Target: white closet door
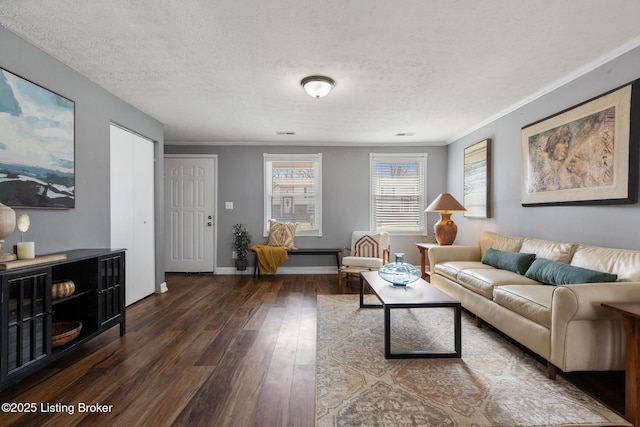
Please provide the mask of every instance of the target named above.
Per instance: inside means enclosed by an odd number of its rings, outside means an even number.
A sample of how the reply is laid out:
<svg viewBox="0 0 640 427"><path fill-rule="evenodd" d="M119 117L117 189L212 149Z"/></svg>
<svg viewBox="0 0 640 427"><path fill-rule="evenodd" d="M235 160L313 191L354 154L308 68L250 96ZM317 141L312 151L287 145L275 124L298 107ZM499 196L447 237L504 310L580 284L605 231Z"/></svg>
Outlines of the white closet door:
<svg viewBox="0 0 640 427"><path fill-rule="evenodd" d="M126 283L125 304L129 305L155 292L155 245L154 222L154 147L153 142L112 124L111 131L111 248L126 248Z"/></svg>

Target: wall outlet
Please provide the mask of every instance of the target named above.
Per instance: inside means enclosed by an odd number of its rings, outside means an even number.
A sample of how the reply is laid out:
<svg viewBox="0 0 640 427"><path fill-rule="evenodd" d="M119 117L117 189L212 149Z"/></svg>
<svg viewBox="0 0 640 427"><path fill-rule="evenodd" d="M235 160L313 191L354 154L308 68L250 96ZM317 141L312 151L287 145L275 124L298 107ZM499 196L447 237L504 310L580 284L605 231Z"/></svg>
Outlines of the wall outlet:
<svg viewBox="0 0 640 427"><path fill-rule="evenodd" d="M237 259L237 253L236 251L232 251L232 259Z"/></svg>
<svg viewBox="0 0 640 427"><path fill-rule="evenodd" d="M235 207L234 206L233 202L225 202L225 209L230 210L231 210Z"/></svg>

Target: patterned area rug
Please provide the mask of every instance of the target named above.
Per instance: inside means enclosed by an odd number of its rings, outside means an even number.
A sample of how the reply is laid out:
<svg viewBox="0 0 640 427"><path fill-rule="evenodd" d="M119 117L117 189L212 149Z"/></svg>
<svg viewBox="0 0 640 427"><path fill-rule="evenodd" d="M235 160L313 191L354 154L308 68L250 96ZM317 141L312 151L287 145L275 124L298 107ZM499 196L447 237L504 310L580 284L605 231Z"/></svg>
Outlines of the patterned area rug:
<svg viewBox="0 0 640 427"><path fill-rule="evenodd" d="M471 317L464 313L462 319L462 359L412 359L388 360L384 359L383 311L378 309L359 309L358 296L352 295L318 296L317 312L318 322L316 390L316 423L317 427L336 426L614 426L631 425L622 418L560 377L553 381L546 377L546 367L488 328L477 328ZM445 308L392 310L392 351L411 350L453 350L453 310Z"/></svg>

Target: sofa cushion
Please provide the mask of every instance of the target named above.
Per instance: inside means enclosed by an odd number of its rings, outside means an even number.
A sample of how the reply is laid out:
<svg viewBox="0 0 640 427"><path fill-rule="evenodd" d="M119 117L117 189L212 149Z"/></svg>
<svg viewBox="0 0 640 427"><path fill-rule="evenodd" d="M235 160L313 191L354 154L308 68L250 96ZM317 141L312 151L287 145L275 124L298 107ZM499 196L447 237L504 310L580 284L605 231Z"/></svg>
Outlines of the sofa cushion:
<svg viewBox="0 0 640 427"><path fill-rule="evenodd" d="M571 265L602 271L618 275L618 281L625 282L640 282L640 251L617 249L584 245L579 245L571 261Z"/></svg>
<svg viewBox="0 0 640 427"><path fill-rule="evenodd" d="M519 252L530 253L534 253L537 258L543 258L560 262L569 263L571 260L577 246L572 243L564 243L538 239L526 237L523 241Z"/></svg>
<svg viewBox="0 0 640 427"><path fill-rule="evenodd" d="M435 273L441 275L450 279L454 281L458 281L458 274L462 271L468 269L480 269L484 268L489 269L494 269L494 267L484 264L479 261L451 261L447 262L437 263L435 266Z"/></svg>
<svg viewBox="0 0 640 427"><path fill-rule="evenodd" d="M481 255L484 255L487 250L491 248L504 251L519 252L523 241L523 237L510 236L488 231L484 231L479 240L479 246L481 251Z"/></svg>
<svg viewBox="0 0 640 427"><path fill-rule="evenodd" d="M533 263L525 275L526 277L546 284L555 285L590 283L613 282L617 280L617 275L588 269L575 266L542 258L538 258Z"/></svg>
<svg viewBox="0 0 640 427"><path fill-rule="evenodd" d="M482 258L482 263L490 265L497 268L511 271L519 274L524 275L535 259L535 254L531 254L518 252L510 252L502 251L491 248L487 250Z"/></svg>
<svg viewBox="0 0 640 427"><path fill-rule="evenodd" d="M495 287L493 291L493 298L494 302L514 312L547 328L551 328L551 304L554 287L539 285L508 285Z"/></svg>
<svg viewBox="0 0 640 427"><path fill-rule="evenodd" d="M510 271L488 267L490 268L470 269L461 270L458 274L458 283L462 286L489 299L493 298L493 288L496 286L511 284L538 284L540 283L526 277Z"/></svg>

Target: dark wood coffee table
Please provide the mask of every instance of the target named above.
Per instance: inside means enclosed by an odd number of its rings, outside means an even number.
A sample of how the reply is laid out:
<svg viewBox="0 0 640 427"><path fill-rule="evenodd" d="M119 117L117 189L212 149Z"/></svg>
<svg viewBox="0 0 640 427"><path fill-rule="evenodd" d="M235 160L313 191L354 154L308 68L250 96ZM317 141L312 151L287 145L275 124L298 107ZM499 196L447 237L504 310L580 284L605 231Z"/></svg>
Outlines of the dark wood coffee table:
<svg viewBox="0 0 640 427"><path fill-rule="evenodd" d="M403 287L398 288L380 278L376 271L361 272L360 281L360 308L384 308L385 359L410 358L461 358L461 303L433 286L422 279L416 281L406 286L403 293ZM434 308L436 307L450 307L454 309L454 351L416 351L391 353L391 309L421 308ZM367 286L372 289L381 304L364 304L365 291Z"/></svg>

